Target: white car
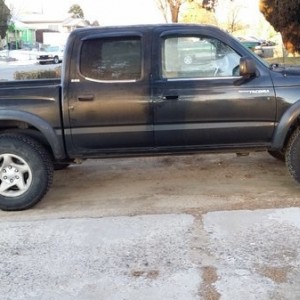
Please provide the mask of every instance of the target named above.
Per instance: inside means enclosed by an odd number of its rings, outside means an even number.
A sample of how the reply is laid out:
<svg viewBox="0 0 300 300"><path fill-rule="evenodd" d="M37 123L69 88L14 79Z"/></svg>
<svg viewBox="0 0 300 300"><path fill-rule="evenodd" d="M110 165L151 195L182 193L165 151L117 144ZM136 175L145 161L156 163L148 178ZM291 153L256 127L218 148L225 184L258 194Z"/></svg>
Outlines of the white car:
<svg viewBox="0 0 300 300"><path fill-rule="evenodd" d="M40 64L51 63L57 64L61 62L62 62L64 53L64 47L58 46L47 46L38 52L37 59L37 60Z"/></svg>

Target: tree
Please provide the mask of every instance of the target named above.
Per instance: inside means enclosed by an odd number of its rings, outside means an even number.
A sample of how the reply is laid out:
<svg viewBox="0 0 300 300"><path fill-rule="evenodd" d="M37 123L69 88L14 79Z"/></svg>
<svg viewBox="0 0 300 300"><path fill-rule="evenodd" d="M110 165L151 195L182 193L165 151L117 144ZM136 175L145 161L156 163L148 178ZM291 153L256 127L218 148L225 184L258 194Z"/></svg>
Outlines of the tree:
<svg viewBox="0 0 300 300"><path fill-rule="evenodd" d="M178 23L179 19L179 15L180 9L183 5L187 3L190 4L194 4L198 6L200 2L201 3L203 8L213 13L218 2L218 0L165 0L155 0L158 7L162 13L166 22L168 22L171 16L171 22L174 23ZM207 14L203 14L206 15L207 17Z"/></svg>
<svg viewBox="0 0 300 300"><path fill-rule="evenodd" d="M10 18L11 17L9 8L6 5L4 1L5 0L0 0L0 36L2 39L5 38L8 27L8 25Z"/></svg>
<svg viewBox="0 0 300 300"><path fill-rule="evenodd" d="M180 16L180 21L186 23L195 23L206 24L217 25L217 21L213 12L209 9L209 10L205 8L201 5L195 1L188 3L184 11Z"/></svg>
<svg viewBox="0 0 300 300"><path fill-rule="evenodd" d="M79 19L84 19L84 14L82 8L77 4L75 4L71 6L68 12L69 13L70 13L72 18Z"/></svg>
<svg viewBox="0 0 300 300"><path fill-rule="evenodd" d="M231 33L241 30L245 28L245 24L243 24L243 23L240 16L241 16L241 11L243 7L240 5L230 0L228 9L229 8L226 22L224 28L227 31Z"/></svg>
<svg viewBox="0 0 300 300"><path fill-rule="evenodd" d="M194 1L192 0L155 0L158 7L162 13L167 23L169 20L169 16L171 16L171 22L174 23L178 23L178 19L180 8L182 5L184 3L188 1Z"/></svg>
<svg viewBox="0 0 300 300"><path fill-rule="evenodd" d="M214 12L215 10L216 5L217 7L218 1L219 0L203 0L202 3L202 7L209 11L210 11Z"/></svg>
<svg viewBox="0 0 300 300"><path fill-rule="evenodd" d="M16 44L16 48L17 50L19 46L19 42L17 37L18 35L18 31L14 22L12 21L14 20L11 20L8 25L7 30L7 32L11 33L14 37L14 40ZM7 42L9 39L8 37Z"/></svg>
<svg viewBox="0 0 300 300"><path fill-rule="evenodd" d="M300 17L299 19L300 11L300 0L260 0L259 4L259 8L262 13L267 21L273 26L276 31L281 33L283 42L286 48L289 53L300 53Z"/></svg>

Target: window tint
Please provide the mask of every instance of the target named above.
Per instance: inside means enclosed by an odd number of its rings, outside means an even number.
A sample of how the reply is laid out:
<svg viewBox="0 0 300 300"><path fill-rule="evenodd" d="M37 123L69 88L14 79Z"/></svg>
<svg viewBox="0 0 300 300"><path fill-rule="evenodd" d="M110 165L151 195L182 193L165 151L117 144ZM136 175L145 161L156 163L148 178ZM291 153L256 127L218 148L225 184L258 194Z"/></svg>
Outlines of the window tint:
<svg viewBox="0 0 300 300"><path fill-rule="evenodd" d="M207 37L172 37L164 40L162 50L162 75L166 78L174 78L225 77L238 75L238 68L240 57L234 50L227 45L216 39Z"/></svg>
<svg viewBox="0 0 300 300"><path fill-rule="evenodd" d="M139 37L119 37L117 38L109 38L93 39L84 41L81 51L80 58L80 71L82 75L91 79L108 81L117 80L136 80L141 78L141 42Z"/></svg>

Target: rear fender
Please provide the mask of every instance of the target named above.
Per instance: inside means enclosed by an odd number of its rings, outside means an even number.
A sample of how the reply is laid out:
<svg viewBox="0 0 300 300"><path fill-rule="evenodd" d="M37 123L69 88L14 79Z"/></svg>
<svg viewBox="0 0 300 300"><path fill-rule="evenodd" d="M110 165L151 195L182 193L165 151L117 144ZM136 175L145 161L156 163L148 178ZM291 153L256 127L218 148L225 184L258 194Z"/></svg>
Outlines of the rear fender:
<svg viewBox="0 0 300 300"><path fill-rule="evenodd" d="M19 121L27 123L33 127L40 131L49 144L52 150L53 154L56 159L63 159L66 157L63 144L61 139L57 135L55 131L49 123L37 116L33 114L27 112L10 110L0 110L0 121L4 120L5 121Z"/></svg>

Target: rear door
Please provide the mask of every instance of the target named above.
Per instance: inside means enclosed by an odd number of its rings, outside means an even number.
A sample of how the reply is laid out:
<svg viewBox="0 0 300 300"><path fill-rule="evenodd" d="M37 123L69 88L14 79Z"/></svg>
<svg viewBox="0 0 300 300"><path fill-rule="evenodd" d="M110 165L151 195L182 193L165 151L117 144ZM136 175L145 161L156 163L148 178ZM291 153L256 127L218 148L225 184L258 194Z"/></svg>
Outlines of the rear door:
<svg viewBox="0 0 300 300"><path fill-rule="evenodd" d="M274 90L267 68L258 65L257 77L247 80L240 77L238 67L240 58L246 54L237 51L229 45L223 36L214 37L213 32L196 30L190 31L186 30L168 31L161 33L157 33L157 38L160 42L153 46L156 51L157 60L161 63L157 67L153 82L155 141L156 146L160 148L222 148L241 146L259 146L270 142L274 128L276 105Z"/></svg>
<svg viewBox="0 0 300 300"><path fill-rule="evenodd" d="M141 32L130 32L94 34L83 38L75 43L74 49L79 49L73 56L69 86L66 90L67 95L70 127L71 141L76 154L87 154L112 153L116 152L144 151L153 146L153 130L152 105L150 100L149 77L149 60L143 59L149 54L143 45L147 42Z"/></svg>

